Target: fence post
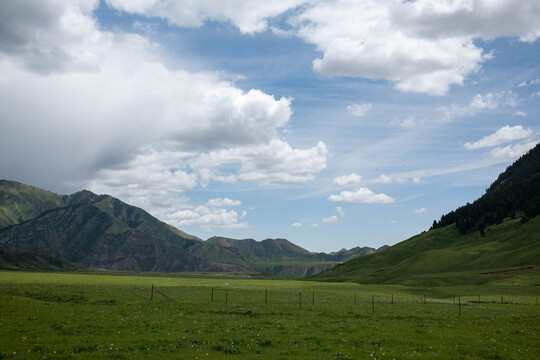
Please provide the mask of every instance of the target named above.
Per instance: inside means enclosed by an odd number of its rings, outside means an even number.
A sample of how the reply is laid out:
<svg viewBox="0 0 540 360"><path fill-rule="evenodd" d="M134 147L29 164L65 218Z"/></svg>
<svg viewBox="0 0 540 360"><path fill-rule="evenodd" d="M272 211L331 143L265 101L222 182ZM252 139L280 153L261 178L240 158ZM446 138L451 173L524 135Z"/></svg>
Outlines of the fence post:
<svg viewBox="0 0 540 360"><path fill-rule="evenodd" d="M461 299L459 296L458 300L459 310L459 315L461 318Z"/></svg>
<svg viewBox="0 0 540 360"><path fill-rule="evenodd" d="M211 302L214 302L214 287L212 287L211 292Z"/></svg>
<svg viewBox="0 0 540 360"><path fill-rule="evenodd" d="M504 304L503 297L502 295L501 298L501 304Z"/></svg>
<svg viewBox="0 0 540 360"><path fill-rule="evenodd" d="M226 289L226 297L225 301L226 299L226 304L225 304L227 308L228 304L228 289Z"/></svg>
<svg viewBox="0 0 540 360"><path fill-rule="evenodd" d="M357 295L355 292L354 299L354 305L357 305Z"/></svg>
<svg viewBox="0 0 540 360"><path fill-rule="evenodd" d="M374 303L374 295L372 295L372 312L373 316L375 312Z"/></svg>
<svg viewBox="0 0 540 360"><path fill-rule="evenodd" d="M313 290L312 297L312 305L314 305L315 295L314 296L314 292Z"/></svg>
<svg viewBox="0 0 540 360"><path fill-rule="evenodd" d="M150 300L153 300L154 286L152 283L151 294L151 296Z"/></svg>
<svg viewBox="0 0 540 360"><path fill-rule="evenodd" d="M426 304L426 297L427 296L423 295L423 303Z"/></svg>
<svg viewBox="0 0 540 360"><path fill-rule="evenodd" d="M391 304L394 304L394 294L392 294L392 297Z"/></svg>
<svg viewBox="0 0 540 360"><path fill-rule="evenodd" d="M269 290L265 289L265 305L268 301L268 291Z"/></svg>
<svg viewBox="0 0 540 360"><path fill-rule="evenodd" d="M299 296L299 309L303 308L302 307L302 294L300 291Z"/></svg>

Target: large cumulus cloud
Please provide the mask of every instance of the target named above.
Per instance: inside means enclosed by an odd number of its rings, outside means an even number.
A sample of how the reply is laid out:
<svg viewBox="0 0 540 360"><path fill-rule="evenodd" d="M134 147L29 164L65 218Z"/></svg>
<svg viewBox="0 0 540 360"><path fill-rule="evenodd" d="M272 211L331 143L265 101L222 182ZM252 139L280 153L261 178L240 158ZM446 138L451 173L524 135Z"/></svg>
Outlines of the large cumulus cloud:
<svg viewBox="0 0 540 360"><path fill-rule="evenodd" d="M106 192L147 209L163 218L188 206L182 193L213 181L251 181L267 183L300 183L312 180L326 165L326 147L322 142L309 149L294 149L280 136L279 129L287 124L292 114L291 99L283 97L278 99L257 89L240 89L223 74L208 72L193 73L182 69L168 69L159 57L160 45L136 34L102 31L92 13L99 1L6 1L1 4L2 30L0 37L0 90L2 94L0 145L2 177L22 180L55 190L86 187L98 192ZM214 209L202 216L204 225L210 227L214 218L221 227L242 227L232 212ZM222 171L223 163L236 164L237 170ZM186 224L176 215L177 224Z"/></svg>
<svg viewBox="0 0 540 360"><path fill-rule="evenodd" d="M200 27L207 21L219 21L231 23L243 33L253 34L268 29L270 21L277 17L284 17L292 27L284 31L279 28L276 32L294 34L309 43L314 44L322 56L313 61L313 69L317 72L329 76L343 76L391 81L399 91L425 93L433 95L446 94L452 85L462 85L470 75L478 71L484 62L494 55L477 45L476 39L493 39L499 37L515 37L520 41L533 42L540 36L540 4L535 0L502 0L498 1L480 0L463 1L459 0L419 0L415 1L395 0L331 0L281 0L277 1L255 0L246 1L236 0L196 1L151 0L147 1L107 0L110 6L127 12L166 19L173 25L187 27Z"/></svg>

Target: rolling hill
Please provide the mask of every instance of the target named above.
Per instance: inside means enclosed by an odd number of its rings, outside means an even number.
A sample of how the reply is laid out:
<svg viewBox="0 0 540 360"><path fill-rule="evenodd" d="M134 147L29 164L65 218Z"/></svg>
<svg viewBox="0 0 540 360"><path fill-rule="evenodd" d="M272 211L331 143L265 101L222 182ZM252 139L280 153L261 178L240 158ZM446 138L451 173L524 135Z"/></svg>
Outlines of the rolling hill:
<svg viewBox="0 0 540 360"><path fill-rule="evenodd" d="M124 203L108 195L97 195L89 191L83 191L70 195L60 195L13 181L1 180L0 188L0 248L22 251L41 252L60 260L79 264L89 267L116 270L139 271L225 271L266 272L274 275L299 276L313 274L329 268L344 260L376 251L370 248L356 248L336 254L312 253L284 239L269 239L258 242L252 239L239 240L219 237L214 237L204 241L160 221L141 209Z"/></svg>
<svg viewBox="0 0 540 360"><path fill-rule="evenodd" d="M540 217L538 213L540 190L540 145L538 145L504 171L481 198L443 216L431 229L387 249L383 252L353 259L332 269L310 277L314 280L327 281L352 281L360 283L381 284L406 284L439 285L447 283L481 283L496 275L528 271L540 272Z"/></svg>

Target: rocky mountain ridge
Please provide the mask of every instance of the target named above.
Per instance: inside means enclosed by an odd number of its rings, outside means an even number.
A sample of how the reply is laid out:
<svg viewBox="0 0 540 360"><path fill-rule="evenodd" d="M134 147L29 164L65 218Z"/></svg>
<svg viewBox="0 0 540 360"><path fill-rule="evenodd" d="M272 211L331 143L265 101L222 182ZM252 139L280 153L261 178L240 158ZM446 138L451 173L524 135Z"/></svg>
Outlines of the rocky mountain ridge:
<svg viewBox="0 0 540 360"><path fill-rule="evenodd" d="M70 195L61 195L13 181L0 180L0 247L19 251L42 252L59 260L80 264L87 267L133 271L225 271L264 272L276 275L296 276L317 273L352 257L374 252L373 248L356 248L334 254L312 253L284 239L268 239L261 241L250 239L239 240L220 237L213 237L205 241L184 232L156 219L145 211L107 195L98 195L86 190Z"/></svg>

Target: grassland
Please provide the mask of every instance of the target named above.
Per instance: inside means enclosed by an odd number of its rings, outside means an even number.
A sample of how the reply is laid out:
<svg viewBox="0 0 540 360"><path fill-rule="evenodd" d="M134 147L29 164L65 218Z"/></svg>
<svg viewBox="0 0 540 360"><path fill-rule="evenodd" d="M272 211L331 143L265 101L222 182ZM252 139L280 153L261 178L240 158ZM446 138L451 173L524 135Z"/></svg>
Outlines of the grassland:
<svg viewBox="0 0 540 360"><path fill-rule="evenodd" d="M1 271L0 276L0 359L201 359L205 358L258 359L540 359L540 305L535 305L540 291L538 286L506 283L478 286L423 288L392 285L362 285L350 283L329 283L258 279L210 274L174 275L80 274ZM170 297L170 301L155 292L150 301L152 285Z"/></svg>

